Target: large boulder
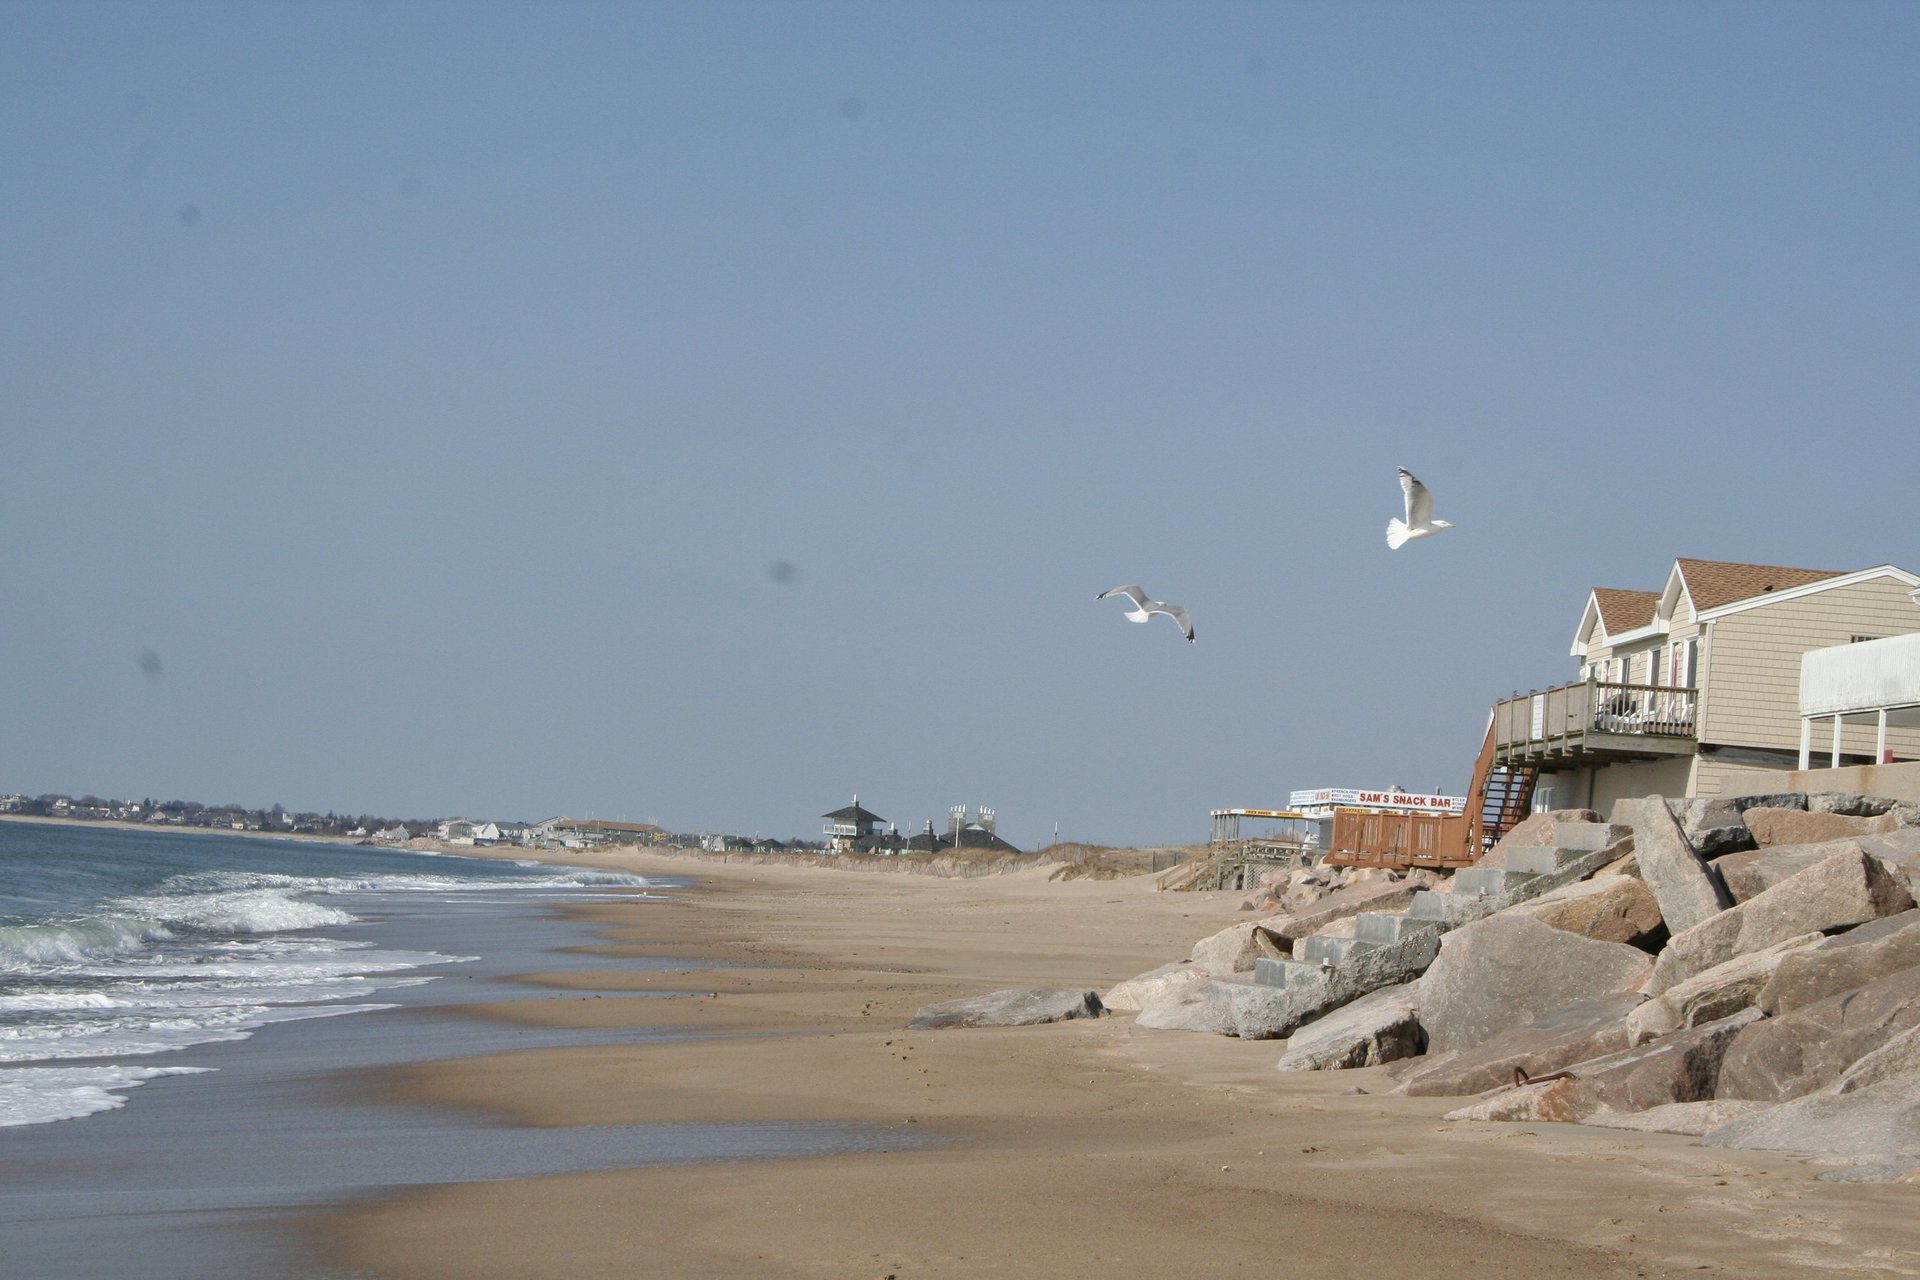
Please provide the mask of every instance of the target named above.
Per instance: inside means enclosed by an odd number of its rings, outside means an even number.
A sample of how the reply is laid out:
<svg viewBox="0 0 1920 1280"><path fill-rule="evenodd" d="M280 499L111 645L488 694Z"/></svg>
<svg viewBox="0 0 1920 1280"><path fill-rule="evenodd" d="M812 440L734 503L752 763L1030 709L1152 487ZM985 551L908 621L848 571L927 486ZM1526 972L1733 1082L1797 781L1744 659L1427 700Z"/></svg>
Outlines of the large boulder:
<svg viewBox="0 0 1920 1280"><path fill-rule="evenodd" d="M1738 955L1756 951L1801 934L1843 928L1907 910L1915 904L1906 887L1879 862L1848 846L1841 851L1782 881L1757 896L1672 937L1657 961L1648 993L1659 994L1674 985Z"/></svg>
<svg viewBox="0 0 1920 1280"><path fill-rule="evenodd" d="M1920 1076L1899 1076L1845 1095L1820 1094L1805 1096L1708 1130L1699 1145L1812 1153L1851 1160L1856 1168L1820 1174L1823 1180L1900 1180L1920 1168Z"/></svg>
<svg viewBox="0 0 1920 1280"><path fill-rule="evenodd" d="M1642 881L1632 875L1603 875L1560 888L1508 909L1514 913L1524 915L1561 930L1598 941L1633 944L1661 932L1664 926L1655 897Z"/></svg>
<svg viewBox="0 0 1920 1280"><path fill-rule="evenodd" d="M1591 1126L1651 1133L1670 1133L1697 1137L1731 1121L1769 1109L1773 1104L1733 1099L1711 1099L1702 1101L1666 1104L1637 1112L1617 1112L1604 1109L1586 1118L1583 1123Z"/></svg>
<svg viewBox="0 0 1920 1280"><path fill-rule="evenodd" d="M1745 811L1744 818L1756 844L1761 847L1813 844L1895 830L1895 820L1889 813L1874 817L1860 817L1831 812L1810 812L1798 809L1755 806Z"/></svg>
<svg viewBox="0 0 1920 1280"><path fill-rule="evenodd" d="M1910 892L1920 895L1920 826L1908 826L1888 833L1863 837L1858 842L1862 849L1907 883Z"/></svg>
<svg viewBox="0 0 1920 1280"><path fill-rule="evenodd" d="M1552 1123L1580 1123L1591 1113L1577 1108L1571 1095L1573 1081L1567 1078L1557 1078L1549 1082L1513 1088L1447 1113L1443 1118L1449 1121Z"/></svg>
<svg viewBox="0 0 1920 1280"><path fill-rule="evenodd" d="M1111 1012L1137 1012L1147 1003L1174 987L1208 978L1211 974L1187 961L1180 961L1165 965L1122 982L1102 996L1103 1005Z"/></svg>
<svg viewBox="0 0 1920 1280"><path fill-rule="evenodd" d="M1758 994L1756 1005L1771 1016L1788 1013L1841 993L1854 990L1920 964L1920 910L1909 910L1874 921L1829 938L1814 947L1783 958L1773 976Z"/></svg>
<svg viewBox="0 0 1920 1280"><path fill-rule="evenodd" d="M1674 1103L1700 1101L1720 1096L1717 1087L1723 1073L1723 1060L1742 1032L1763 1020L1759 1011L1749 1008L1720 1020L1677 1032L1656 1041L1603 1058L1574 1065L1575 1095L1587 1115L1603 1107L1618 1112L1631 1112Z"/></svg>
<svg viewBox="0 0 1920 1280"><path fill-rule="evenodd" d="M1251 972L1260 957L1283 957L1289 954L1288 948L1270 927L1258 922L1241 922L1229 926L1195 944L1190 957L1193 965L1217 976L1224 976L1239 972Z"/></svg>
<svg viewBox="0 0 1920 1280"><path fill-rule="evenodd" d="M1603 1112L1622 1114L1713 1098L1723 1055L1741 1030L1762 1016L1751 1008L1728 1019L1681 1032L1655 1043L1572 1065L1564 1078L1514 1089L1478 1105L1449 1114L1448 1119L1537 1120L1578 1123Z"/></svg>
<svg viewBox="0 0 1920 1280"><path fill-rule="evenodd" d="M1775 846L1767 849L1755 849L1721 856L1712 860L1711 865L1720 876L1735 904L1746 902L1783 880L1842 850L1842 843L1828 842L1819 844Z"/></svg>
<svg viewBox="0 0 1920 1280"><path fill-rule="evenodd" d="M1169 988L1144 1005L1136 1019L1136 1026L1154 1029L1199 1031L1251 1040L1282 1039L1320 1011L1308 995L1295 989L1226 978L1212 977Z"/></svg>
<svg viewBox="0 0 1920 1280"><path fill-rule="evenodd" d="M1899 1033L1859 1059L1823 1091L1839 1096L1857 1091L1897 1077L1920 1075L1920 1025Z"/></svg>
<svg viewBox="0 0 1920 1280"><path fill-rule="evenodd" d="M1026 988L1000 991L981 996L953 1000L922 1007L908 1025L910 1029L920 1030L974 1027L1034 1025L1099 1016L1104 1008L1097 992L1041 988Z"/></svg>
<svg viewBox="0 0 1920 1280"><path fill-rule="evenodd" d="M1805 796L1799 792L1732 797L1672 798L1665 801L1691 847L1705 859L1754 847L1754 839L1744 820L1744 812L1751 807L1805 808Z"/></svg>
<svg viewBox="0 0 1920 1280"><path fill-rule="evenodd" d="M1744 1030L1728 1051L1717 1096L1780 1102L1815 1092L1838 1079L1854 1064L1920 1023L1920 969L1907 969L1853 991L1844 992L1761 1022Z"/></svg>
<svg viewBox="0 0 1920 1280"><path fill-rule="evenodd" d="M1290 945L1311 934L1318 932L1331 922L1356 915L1363 911L1387 913L1410 905L1415 892L1432 886L1438 879L1429 872L1422 870L1411 873L1404 879L1366 879L1351 883L1326 895L1283 920L1274 918L1267 925Z"/></svg>
<svg viewBox="0 0 1920 1280"><path fill-rule="evenodd" d="M1630 1013L1642 1002L1639 994L1621 993L1599 998L1574 1001L1526 1025L1499 1032L1476 1046L1408 1062L1398 1071L1400 1092L1415 1096L1453 1096L1479 1093L1513 1082L1516 1070L1530 1077L1554 1073L1574 1063L1615 1053L1628 1047L1627 1029Z"/></svg>
<svg viewBox="0 0 1920 1280"><path fill-rule="evenodd" d="M1442 938L1438 956L1422 980L1421 1019L1435 1053L1468 1048L1510 1028L1526 1025L1574 1001L1624 992L1646 980L1649 958L1637 949L1617 943L1592 941L1513 912L1503 912L1450 932Z"/></svg>
<svg viewBox="0 0 1920 1280"><path fill-rule="evenodd" d="M1614 820L1631 826L1640 875L1654 895L1668 928L1676 934L1694 927L1733 904L1725 888L1689 842L1664 799L1655 797L1620 801L1614 809Z"/></svg>
<svg viewBox="0 0 1920 1280"><path fill-rule="evenodd" d="M1864 817L1876 817L1894 810L1900 802L1890 797L1864 795L1848 792L1823 791L1808 793L1805 798L1807 810L1818 813L1832 813Z"/></svg>
<svg viewBox="0 0 1920 1280"><path fill-rule="evenodd" d="M1759 994L1789 955L1814 947L1825 935L1812 931L1757 951L1733 958L1670 987L1633 1011L1628 1021L1629 1043L1638 1045L1680 1029L1717 1021L1756 1004Z"/></svg>
<svg viewBox="0 0 1920 1280"><path fill-rule="evenodd" d="M1380 989L1304 1025L1293 1032L1277 1069L1284 1071L1343 1069L1380 1065L1419 1054L1424 1039L1418 1019L1418 984L1402 984Z"/></svg>

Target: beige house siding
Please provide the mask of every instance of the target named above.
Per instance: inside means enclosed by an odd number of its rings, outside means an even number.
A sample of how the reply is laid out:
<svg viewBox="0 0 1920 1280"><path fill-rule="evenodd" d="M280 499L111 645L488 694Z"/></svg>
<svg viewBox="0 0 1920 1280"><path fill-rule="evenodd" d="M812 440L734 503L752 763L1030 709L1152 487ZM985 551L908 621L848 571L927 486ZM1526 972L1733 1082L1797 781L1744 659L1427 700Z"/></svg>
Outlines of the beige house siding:
<svg viewBox="0 0 1920 1280"><path fill-rule="evenodd" d="M1756 765L1735 763L1696 756L1697 765L1694 773L1693 790L1685 794L1706 798L1760 794L1775 790L1769 780L1779 777L1779 771Z"/></svg>
<svg viewBox="0 0 1920 1280"><path fill-rule="evenodd" d="M1883 578L1755 607L1709 621L1704 665L1703 693L1698 728L1701 742L1798 751L1800 736L1798 701L1800 658L1806 651L1849 642L1856 634L1878 637L1920 631L1920 608L1909 597L1910 587L1895 579ZM1920 753L1920 730L1889 731L1889 746L1902 756ZM1874 742L1872 727L1848 728L1842 748L1870 753Z"/></svg>

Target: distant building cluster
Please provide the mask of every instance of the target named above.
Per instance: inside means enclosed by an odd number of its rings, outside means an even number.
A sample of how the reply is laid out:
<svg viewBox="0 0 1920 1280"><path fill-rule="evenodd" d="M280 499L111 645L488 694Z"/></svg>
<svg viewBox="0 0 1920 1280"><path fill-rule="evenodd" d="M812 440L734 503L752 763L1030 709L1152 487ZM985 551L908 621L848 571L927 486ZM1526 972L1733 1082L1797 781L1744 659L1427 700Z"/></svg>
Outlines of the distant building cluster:
<svg viewBox="0 0 1920 1280"><path fill-rule="evenodd" d="M0 795L0 814L80 820L133 822L164 826L288 834L305 834L368 838L385 831L404 830L409 834L400 838L431 834L435 825L432 821L396 820L374 816L290 811L277 804L267 809L247 808L236 804L208 805L193 801L116 800L87 795L76 798L61 794L25 795Z"/></svg>
<svg viewBox="0 0 1920 1280"><path fill-rule="evenodd" d="M516 846L549 850L584 850L616 845L699 849L720 853L805 853L829 855L851 852L884 855L940 852L958 848L1021 852L997 835L994 809L953 806L943 832L928 820L923 831L906 835L857 803L827 815L826 840L780 839L713 833L673 833L653 823L555 817L532 823L462 817L400 820L365 814L354 816L289 811L279 804L263 810L179 800L121 801L88 796L0 794L0 814L84 821L112 821L198 829L325 836L398 846L419 839L456 847Z"/></svg>

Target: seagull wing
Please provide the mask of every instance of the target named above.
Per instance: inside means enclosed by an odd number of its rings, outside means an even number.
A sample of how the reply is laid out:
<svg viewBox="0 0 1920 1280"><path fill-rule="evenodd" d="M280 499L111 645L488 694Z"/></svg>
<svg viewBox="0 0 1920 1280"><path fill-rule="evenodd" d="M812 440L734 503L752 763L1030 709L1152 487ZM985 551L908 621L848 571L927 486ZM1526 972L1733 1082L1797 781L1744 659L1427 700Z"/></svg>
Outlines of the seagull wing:
<svg viewBox="0 0 1920 1280"><path fill-rule="evenodd" d="M1403 492L1407 525L1413 529L1420 529L1430 525L1433 500L1426 486L1402 466L1399 470L1400 482Z"/></svg>
<svg viewBox="0 0 1920 1280"><path fill-rule="evenodd" d="M1145 608L1154 602L1150 601L1140 586L1131 584L1116 587L1103 592L1096 596L1096 600L1116 595L1123 595L1132 601L1137 608Z"/></svg>
<svg viewBox="0 0 1920 1280"><path fill-rule="evenodd" d="M1190 644L1194 642L1194 630L1187 610L1183 607L1176 605L1166 605L1155 611L1164 613L1171 618L1178 624Z"/></svg>

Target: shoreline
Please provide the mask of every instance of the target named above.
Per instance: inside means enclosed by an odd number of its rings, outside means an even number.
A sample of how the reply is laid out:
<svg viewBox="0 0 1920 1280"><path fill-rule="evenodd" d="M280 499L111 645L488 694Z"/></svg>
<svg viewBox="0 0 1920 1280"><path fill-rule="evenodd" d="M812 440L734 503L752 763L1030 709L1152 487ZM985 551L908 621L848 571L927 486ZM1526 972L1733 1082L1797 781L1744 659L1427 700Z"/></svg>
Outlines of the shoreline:
<svg viewBox="0 0 1920 1280"><path fill-rule="evenodd" d="M533 1028L658 1026L707 1035L656 1043L549 1049L415 1065L377 1073L373 1085L409 1102L454 1106L533 1126L670 1123L847 1123L886 1126L925 1145L868 1154L690 1165L431 1187L323 1215L313 1226L330 1257L391 1279L595 1274L894 1276L1299 1275L1393 1267L1436 1277L1673 1277L1711 1272L1757 1278L1920 1275L1920 1227L1911 1224L1910 1187L1817 1182L1818 1164L1795 1156L1696 1148L1688 1138L1552 1125L1442 1123L1458 1100L1397 1097L1384 1070L1278 1074L1279 1043L1136 1029L1127 1015L1038 1027L909 1032L904 1024L922 1004L1017 985L1106 988L1176 957L1237 918L1239 894L1158 894L1150 879L1051 882L1049 867L986 878L823 875L810 868L717 864L648 851L591 850L568 862L695 881L640 909L607 901L564 908L597 926L605 965L518 979L582 998L468 1006L469 1015ZM641 957L684 961L683 969L622 969Z"/></svg>

